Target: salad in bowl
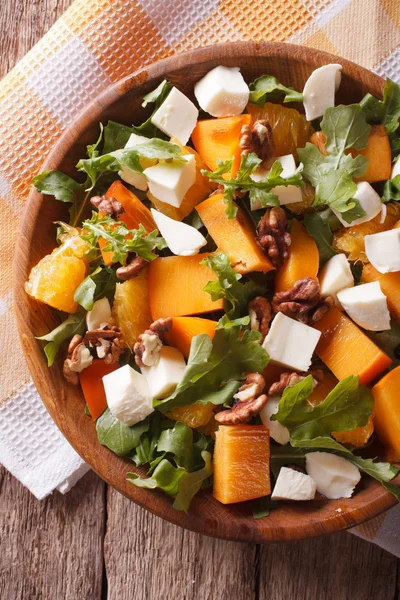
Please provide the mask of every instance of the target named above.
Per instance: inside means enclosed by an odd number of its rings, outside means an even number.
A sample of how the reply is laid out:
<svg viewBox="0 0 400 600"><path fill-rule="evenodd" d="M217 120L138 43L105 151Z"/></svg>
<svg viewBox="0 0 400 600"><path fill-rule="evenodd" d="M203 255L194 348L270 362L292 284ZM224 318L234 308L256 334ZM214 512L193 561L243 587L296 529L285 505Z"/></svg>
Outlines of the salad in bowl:
<svg viewBox="0 0 400 600"><path fill-rule="evenodd" d="M251 501L255 518L266 517L277 502L305 502L320 496L330 499L351 498L363 476L375 478L398 499L400 492L394 481L400 460L400 326L400 138L397 134L400 116L400 86L387 79L382 100L368 94L358 103L337 105L334 98L341 84L341 65L329 63L313 71L300 92L268 74L246 83L238 67L217 66L196 82L192 100L166 79L142 99L150 114L143 123L130 126L112 121L99 124L99 135L78 163L76 180L60 171L45 171L34 178L35 189L70 205L70 220L55 223L55 249L32 268L24 289L29 296L60 311L60 325L41 337L50 368L61 353L67 383L82 387L87 418L95 421L98 443L133 462L127 478L132 485L167 493L177 510L187 511L194 494L207 487L222 505ZM376 440L380 445L383 461L372 456Z"/></svg>

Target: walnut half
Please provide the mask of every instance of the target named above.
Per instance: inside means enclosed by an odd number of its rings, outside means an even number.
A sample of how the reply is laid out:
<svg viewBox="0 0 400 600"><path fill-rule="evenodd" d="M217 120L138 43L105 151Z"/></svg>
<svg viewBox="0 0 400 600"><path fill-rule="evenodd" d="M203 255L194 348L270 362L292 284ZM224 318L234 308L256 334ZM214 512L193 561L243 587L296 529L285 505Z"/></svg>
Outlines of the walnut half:
<svg viewBox="0 0 400 600"><path fill-rule="evenodd" d="M272 300L272 308L275 313L280 312L303 323L311 325L319 320L331 309L334 304L334 299L331 295L321 299L320 292L320 288L318 280L310 277L296 281L291 289L275 294Z"/></svg>
<svg viewBox="0 0 400 600"><path fill-rule="evenodd" d="M291 243L291 237L287 229L288 224L285 212L281 207L275 207L267 209L264 215L260 220L257 229L257 240L259 244L264 250L274 267L279 268L289 256L288 249Z"/></svg>
<svg viewBox="0 0 400 600"><path fill-rule="evenodd" d="M83 342L81 335L75 334L71 340L68 347L68 354L63 365L63 374L68 382L74 385L78 385L79 381L78 373L92 364L93 359L88 349Z"/></svg>
<svg viewBox="0 0 400 600"><path fill-rule="evenodd" d="M236 425L242 423L246 423L250 422L252 418L258 414L265 405L267 401L267 396L261 393L265 386L265 381L262 375L258 373L249 373L245 381L234 396L234 403L232 408L219 412L215 416L215 420L222 425Z"/></svg>
<svg viewBox="0 0 400 600"><path fill-rule="evenodd" d="M135 355L135 362L139 367L152 366L156 364L165 338L165 334L172 328L172 318L168 318L161 318L152 323L148 329L138 336L138 339L133 348Z"/></svg>

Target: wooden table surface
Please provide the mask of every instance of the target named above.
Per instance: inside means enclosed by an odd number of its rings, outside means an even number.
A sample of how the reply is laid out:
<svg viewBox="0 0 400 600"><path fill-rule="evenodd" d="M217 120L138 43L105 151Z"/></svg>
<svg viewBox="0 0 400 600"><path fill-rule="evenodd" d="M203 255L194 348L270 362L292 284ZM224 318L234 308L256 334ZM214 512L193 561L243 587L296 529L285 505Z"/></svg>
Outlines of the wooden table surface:
<svg viewBox="0 0 400 600"><path fill-rule="evenodd" d="M65 497L58 492L40 503L18 482L0 466L0 600L93 600L98 599L121 600L267 600L393 600L399 597L399 560L384 551L345 532L314 540L289 544L259 546L210 539L169 524L139 508L108 486L93 473L88 473ZM4 75L48 29L73 0L0 0L0 76Z"/></svg>

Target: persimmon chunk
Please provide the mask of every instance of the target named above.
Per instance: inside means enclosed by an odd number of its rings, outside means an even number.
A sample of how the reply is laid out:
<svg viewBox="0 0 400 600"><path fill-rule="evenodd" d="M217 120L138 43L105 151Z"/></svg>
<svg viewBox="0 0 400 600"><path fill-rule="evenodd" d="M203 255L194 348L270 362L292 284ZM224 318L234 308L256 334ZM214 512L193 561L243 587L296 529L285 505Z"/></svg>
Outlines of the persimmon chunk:
<svg viewBox="0 0 400 600"><path fill-rule="evenodd" d="M270 439L269 430L263 426L255 425L236 425L234 426L220 426L217 432L214 453L214 484L213 495L220 503L227 504L245 501L265 496L270 494Z"/></svg>
<svg viewBox="0 0 400 600"><path fill-rule="evenodd" d="M201 262L210 253L204 253L193 256L183 256L161 257L151 262L149 268L149 294L150 308L153 320L160 318L201 314L223 309L223 300L212 302L210 294L202 290L208 282L217 278L214 272Z"/></svg>
<svg viewBox="0 0 400 600"><path fill-rule="evenodd" d="M106 193L107 196L113 197L121 203L125 211L124 215L119 219L125 222L130 229L137 229L141 223L148 233L158 228L157 227L149 209L129 190L119 181L115 181L110 187Z"/></svg>
<svg viewBox="0 0 400 600"><path fill-rule="evenodd" d="M207 334L212 339L214 336L217 322L212 320L195 317L172 317L172 328L165 336L166 343L177 348L181 351L185 358L189 357L192 338L201 334Z"/></svg>
<svg viewBox="0 0 400 600"><path fill-rule="evenodd" d="M372 389L372 392L375 400L374 409L374 419L375 427L379 437L387 452L388 459L394 462L400 461L400 365L385 375Z"/></svg>
<svg viewBox="0 0 400 600"><path fill-rule="evenodd" d="M241 148L239 147L240 133L243 125L251 125L251 115L247 114L225 118L209 119L198 121L196 126L192 133L192 139L194 147L207 166L211 171L215 171L218 166L218 160L226 161L234 159L230 176L234 178L240 166L241 158Z"/></svg>
<svg viewBox="0 0 400 600"><path fill-rule="evenodd" d="M375 281L379 281L382 292L386 296L388 308L393 318L400 324L400 272L395 272L383 274L381 273L370 264L366 264L363 268L361 279L362 282L367 283Z"/></svg>
<svg viewBox="0 0 400 600"><path fill-rule="evenodd" d="M291 239L291 244L289 248L289 257L276 272L275 289L276 292L286 291L292 287L296 281L309 277L316 278L319 267L319 255L318 248L315 241L308 233L304 226L295 219L293 219L292 226L290 231Z"/></svg>
<svg viewBox="0 0 400 600"><path fill-rule="evenodd" d="M369 337L365 334L338 308L333 307L315 326L322 334L315 352L339 380L351 375L360 375L360 384L367 384L373 380L389 367L392 361L382 350L371 341Z"/></svg>
<svg viewBox="0 0 400 600"><path fill-rule="evenodd" d="M88 406L92 419L95 420L102 414L107 407L106 397L102 377L114 371L119 367L119 363L107 364L104 360L94 359L91 365L82 371L79 375L79 379L85 400Z"/></svg>
<svg viewBox="0 0 400 600"><path fill-rule="evenodd" d="M226 215L226 205L223 200L223 194L217 194L212 196L197 206L196 209L205 226L217 245L219 249L227 254L233 267L238 273L245 274L256 271L266 272L275 269L266 255L257 243L255 231L250 221L241 208L237 207L238 209L236 217L232 219L228 219Z"/></svg>

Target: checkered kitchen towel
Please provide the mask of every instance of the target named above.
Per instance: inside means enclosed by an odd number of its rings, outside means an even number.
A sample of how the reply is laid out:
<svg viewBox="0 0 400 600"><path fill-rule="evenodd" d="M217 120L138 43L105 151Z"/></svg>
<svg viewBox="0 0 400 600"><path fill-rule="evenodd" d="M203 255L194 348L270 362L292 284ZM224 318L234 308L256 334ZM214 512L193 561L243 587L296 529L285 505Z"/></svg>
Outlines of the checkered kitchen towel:
<svg viewBox="0 0 400 600"><path fill-rule="evenodd" d="M88 469L58 431L45 410L33 385L19 345L12 298L12 254L24 205L31 183L53 143L90 100L112 83L144 65L171 54L211 44L240 40L286 41L310 46L343 56L379 73L400 81L400 0L76 0L66 13L0 84L0 193L2 208L0 215L0 262L2 269L0 284L0 330L4 342L0 350L1 380L0 405L0 461L40 499L56 489L66 491ZM400 529L400 507L358 529L359 533L400 555L400 540L394 537Z"/></svg>

